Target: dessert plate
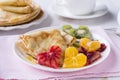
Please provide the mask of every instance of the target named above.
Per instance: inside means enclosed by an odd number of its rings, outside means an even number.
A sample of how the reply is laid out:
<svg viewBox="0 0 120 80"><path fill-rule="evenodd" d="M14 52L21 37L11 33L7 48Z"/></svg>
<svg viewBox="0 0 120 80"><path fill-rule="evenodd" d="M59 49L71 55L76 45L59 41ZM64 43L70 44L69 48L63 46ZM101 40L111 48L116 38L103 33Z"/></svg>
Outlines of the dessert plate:
<svg viewBox="0 0 120 80"><path fill-rule="evenodd" d="M24 29L30 27L34 25L40 24L43 20L47 18L47 13L44 11L43 15L39 18L37 18L30 22L23 24L14 26L4 27L5 26L1 27L0 26L0 30L9 31L7 30L20 29Z"/></svg>
<svg viewBox="0 0 120 80"><path fill-rule="evenodd" d="M87 19L99 17L105 15L108 11L108 9L105 5L101 4L96 4L95 10L91 13L86 15L82 15L78 16L79 15L74 15L67 10L68 9L63 6L54 4L51 8L52 11L56 14L63 17L74 19Z"/></svg>
<svg viewBox="0 0 120 80"><path fill-rule="evenodd" d="M87 69L94 66L99 64L105 60L108 56L110 52L110 46L108 42L102 37L97 34L92 32L93 38L100 41L100 42L105 44L107 47L103 53L102 51L102 55L101 53L102 57L93 63L87 66L86 66L79 68L60 68L56 69L44 66L38 64L34 64L30 62L30 61L25 58L25 57L20 51L17 47L17 46L14 47L15 53L16 56L22 61L26 64L27 64L32 67L43 70L53 72L69 72L78 71L82 70ZM32 32L43 30L47 31L45 30L55 29L59 29L60 31L60 28L56 27L45 27L47 28L43 28L31 31L25 34L28 34Z"/></svg>

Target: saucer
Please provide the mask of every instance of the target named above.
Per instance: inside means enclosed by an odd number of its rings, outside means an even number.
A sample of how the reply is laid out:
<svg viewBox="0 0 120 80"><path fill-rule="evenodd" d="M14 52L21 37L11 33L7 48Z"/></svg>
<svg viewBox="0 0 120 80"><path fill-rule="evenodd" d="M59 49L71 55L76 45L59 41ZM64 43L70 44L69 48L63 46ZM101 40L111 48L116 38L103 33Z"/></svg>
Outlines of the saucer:
<svg viewBox="0 0 120 80"><path fill-rule="evenodd" d="M79 15L74 15L67 10L68 9L63 6L58 5L54 4L51 8L52 11L56 14L63 17L74 19L87 19L99 17L105 15L108 11L108 9L105 5L101 4L96 4L95 10L91 13L86 15L82 15L78 16Z"/></svg>

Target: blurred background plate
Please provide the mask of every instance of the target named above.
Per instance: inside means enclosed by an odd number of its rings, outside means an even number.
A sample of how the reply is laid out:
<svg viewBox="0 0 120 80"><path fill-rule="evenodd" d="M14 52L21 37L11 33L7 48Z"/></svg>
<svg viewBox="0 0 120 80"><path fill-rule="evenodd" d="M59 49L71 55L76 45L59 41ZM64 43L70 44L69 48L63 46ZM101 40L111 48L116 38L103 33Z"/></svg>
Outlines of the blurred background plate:
<svg viewBox="0 0 120 80"><path fill-rule="evenodd" d="M3 27L5 26L1 27L0 26L0 30L9 31L7 30L20 29L24 29L30 27L34 25L36 25L40 24L43 20L47 18L47 14L44 10L43 13L43 14L40 18L38 14L38 16L39 17L30 22L19 25L13 26Z"/></svg>

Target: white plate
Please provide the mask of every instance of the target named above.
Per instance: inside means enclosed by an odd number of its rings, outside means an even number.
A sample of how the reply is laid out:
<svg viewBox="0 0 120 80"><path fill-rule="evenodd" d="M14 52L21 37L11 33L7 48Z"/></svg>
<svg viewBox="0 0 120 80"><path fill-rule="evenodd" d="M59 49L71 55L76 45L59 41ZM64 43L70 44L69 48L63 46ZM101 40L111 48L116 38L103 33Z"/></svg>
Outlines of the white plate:
<svg viewBox="0 0 120 80"><path fill-rule="evenodd" d="M47 18L47 14L44 10L44 13L41 18L34 20L31 22L19 25L15 26L4 27L0 27L0 30L9 31L7 30L20 29L24 29L30 27L34 25L40 24L43 20Z"/></svg>
<svg viewBox="0 0 120 80"><path fill-rule="evenodd" d="M62 69L64 68L56 69L44 66L37 64L33 64L29 61L25 59L25 58L16 46L15 47L15 53L19 59L23 61L25 63L35 68L47 71L54 72L69 72L78 71L82 70L87 69L94 66L99 64L105 60L108 56L110 52L110 46L108 42L102 37L97 34L96 34L92 32L93 36L93 38L98 40L102 43L106 43L105 44L107 47L105 51L101 53L102 57L100 59L89 65L84 67L78 68L64 69L66 68ZM52 27L45 27L47 28L43 28L31 31L26 34L28 34L35 31L42 30L49 30L47 29L51 30L49 29L55 29L55 28L60 30L60 28L54 27L50 28Z"/></svg>
<svg viewBox="0 0 120 80"><path fill-rule="evenodd" d="M96 7L94 11L93 12L93 13L86 15L79 15L81 16L74 15L67 10L64 6L59 6L55 4L53 4L53 6L51 8L52 11L56 14L63 17L74 19L87 19L99 17L105 15L108 11L108 9L105 5L101 4L96 4Z"/></svg>

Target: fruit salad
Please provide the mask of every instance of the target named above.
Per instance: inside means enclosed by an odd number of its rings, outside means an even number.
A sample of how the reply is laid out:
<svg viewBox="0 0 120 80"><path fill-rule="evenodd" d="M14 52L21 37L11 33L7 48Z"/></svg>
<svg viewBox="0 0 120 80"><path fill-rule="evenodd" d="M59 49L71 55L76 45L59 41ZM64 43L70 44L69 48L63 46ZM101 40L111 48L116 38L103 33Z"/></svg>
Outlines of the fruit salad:
<svg viewBox="0 0 120 80"><path fill-rule="evenodd" d="M50 51L49 49L48 52L43 52L38 54L38 64L54 68L78 68L86 66L91 64L97 60L98 60L101 56L102 58L101 53L102 52L106 49L106 45L102 43L101 44L98 40L94 40L92 37L92 35L89 30L88 27L82 26L81 25L78 29L74 29L71 25L64 25L63 27L63 31L68 35L74 37L75 39L74 43L71 44L73 45L68 45L64 52L64 58L62 66L61 67L59 63L61 59L61 51L60 47L55 45L50 47Z"/></svg>

